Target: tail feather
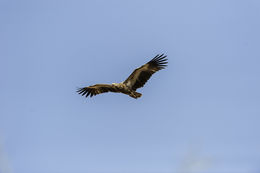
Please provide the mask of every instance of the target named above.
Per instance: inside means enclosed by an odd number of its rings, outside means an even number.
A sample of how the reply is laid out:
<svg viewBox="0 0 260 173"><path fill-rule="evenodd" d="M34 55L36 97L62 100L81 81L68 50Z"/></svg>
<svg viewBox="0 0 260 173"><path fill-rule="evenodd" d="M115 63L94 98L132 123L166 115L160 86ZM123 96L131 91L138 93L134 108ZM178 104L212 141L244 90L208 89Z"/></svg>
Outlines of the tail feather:
<svg viewBox="0 0 260 173"><path fill-rule="evenodd" d="M133 92L130 94L128 95L136 99L142 96L142 94L137 92Z"/></svg>

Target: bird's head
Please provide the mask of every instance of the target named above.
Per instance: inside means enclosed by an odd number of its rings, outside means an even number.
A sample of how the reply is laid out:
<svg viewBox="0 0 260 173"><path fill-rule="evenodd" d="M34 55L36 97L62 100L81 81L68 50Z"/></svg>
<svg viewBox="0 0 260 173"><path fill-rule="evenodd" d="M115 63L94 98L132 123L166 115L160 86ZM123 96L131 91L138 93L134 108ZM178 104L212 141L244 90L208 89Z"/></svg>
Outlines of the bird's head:
<svg viewBox="0 0 260 173"><path fill-rule="evenodd" d="M123 87L122 83L112 83L112 85L118 87L122 88Z"/></svg>

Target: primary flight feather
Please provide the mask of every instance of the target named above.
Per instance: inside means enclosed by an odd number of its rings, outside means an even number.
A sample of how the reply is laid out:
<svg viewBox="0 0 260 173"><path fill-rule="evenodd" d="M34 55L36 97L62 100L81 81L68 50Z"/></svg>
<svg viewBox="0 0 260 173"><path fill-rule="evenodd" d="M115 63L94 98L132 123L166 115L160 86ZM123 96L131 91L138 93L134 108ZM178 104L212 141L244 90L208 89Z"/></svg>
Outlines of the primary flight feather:
<svg viewBox="0 0 260 173"><path fill-rule="evenodd" d="M80 88L76 91L83 96L85 95L86 97L90 96L91 97L96 95L99 94L107 92L114 92L126 94L136 99L142 96L142 94L137 92L136 93L136 89L143 87L144 85L154 73L160 70L165 68L167 63L168 63L165 54L160 54L162 55L156 55L152 60L140 67L134 70L130 76L123 82L119 83L105 84L98 84L86 87Z"/></svg>

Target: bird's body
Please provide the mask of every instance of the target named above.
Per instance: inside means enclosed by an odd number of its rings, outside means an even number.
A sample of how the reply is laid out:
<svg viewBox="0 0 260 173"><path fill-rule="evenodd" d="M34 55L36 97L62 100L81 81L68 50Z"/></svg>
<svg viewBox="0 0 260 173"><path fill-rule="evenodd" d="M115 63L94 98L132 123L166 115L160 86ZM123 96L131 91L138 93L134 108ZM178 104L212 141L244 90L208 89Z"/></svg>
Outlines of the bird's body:
<svg viewBox="0 0 260 173"><path fill-rule="evenodd" d="M166 56L162 55L158 55L156 56L150 61L144 65L134 70L134 71L125 81L120 83L104 84L98 84L78 89L77 92L83 96L86 95L86 97L90 96L91 97L95 95L107 92L113 92L122 93L130 96L136 99L142 96L142 94L135 91L137 89L144 86L144 84L148 81L152 74L166 67L167 61Z"/></svg>
<svg viewBox="0 0 260 173"><path fill-rule="evenodd" d="M142 97L141 96L142 94L137 92L133 90L132 89L132 88L128 86L123 82L119 83L112 83L112 86L116 88L116 90L117 90L122 93L126 94L134 98Z"/></svg>

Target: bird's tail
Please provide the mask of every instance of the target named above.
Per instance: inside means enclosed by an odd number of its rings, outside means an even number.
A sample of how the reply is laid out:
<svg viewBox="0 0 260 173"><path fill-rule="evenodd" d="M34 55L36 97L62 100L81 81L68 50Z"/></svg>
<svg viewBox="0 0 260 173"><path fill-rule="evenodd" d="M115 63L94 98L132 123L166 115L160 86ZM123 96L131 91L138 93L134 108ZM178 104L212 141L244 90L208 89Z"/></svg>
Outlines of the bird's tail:
<svg viewBox="0 0 260 173"><path fill-rule="evenodd" d="M134 91L135 92L131 92L131 94L128 95L136 99L142 96L142 94Z"/></svg>

